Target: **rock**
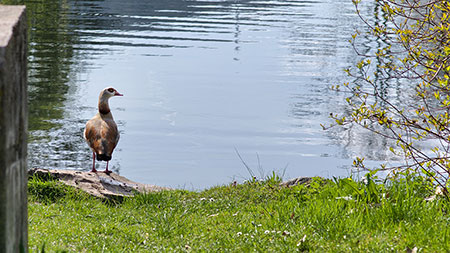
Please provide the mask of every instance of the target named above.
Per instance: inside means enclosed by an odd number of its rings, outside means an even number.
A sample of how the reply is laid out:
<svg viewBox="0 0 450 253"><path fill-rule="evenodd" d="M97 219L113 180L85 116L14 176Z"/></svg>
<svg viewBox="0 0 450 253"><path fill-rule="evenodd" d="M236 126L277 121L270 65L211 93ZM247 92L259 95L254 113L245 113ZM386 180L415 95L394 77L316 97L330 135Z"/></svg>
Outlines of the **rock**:
<svg viewBox="0 0 450 253"><path fill-rule="evenodd" d="M282 186L290 187L301 184L305 184L309 183L312 179L311 177L297 177L281 183L279 184Z"/></svg>
<svg viewBox="0 0 450 253"><path fill-rule="evenodd" d="M139 183L131 181L128 179L115 173L111 173L107 174L102 172L92 173L94 172L86 172L74 170L52 170L33 168L28 171L29 176L36 176L42 179L47 180L51 178L56 179L65 184L82 190L93 196L103 198L112 198L132 196L137 192L143 193L156 192L164 190L170 190L170 188L163 187Z"/></svg>

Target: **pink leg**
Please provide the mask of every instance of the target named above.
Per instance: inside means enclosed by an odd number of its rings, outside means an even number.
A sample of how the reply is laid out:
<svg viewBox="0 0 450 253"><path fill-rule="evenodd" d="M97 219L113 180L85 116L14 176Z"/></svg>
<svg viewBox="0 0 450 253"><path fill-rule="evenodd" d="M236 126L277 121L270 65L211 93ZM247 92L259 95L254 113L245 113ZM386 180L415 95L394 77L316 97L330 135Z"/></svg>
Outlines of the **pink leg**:
<svg viewBox="0 0 450 253"><path fill-rule="evenodd" d="M112 172L108 170L109 161L107 161L106 170L105 169L104 173L108 174Z"/></svg>
<svg viewBox="0 0 450 253"><path fill-rule="evenodd" d="M95 172L94 173L98 171L95 169L95 152L93 152L93 164L91 172Z"/></svg>

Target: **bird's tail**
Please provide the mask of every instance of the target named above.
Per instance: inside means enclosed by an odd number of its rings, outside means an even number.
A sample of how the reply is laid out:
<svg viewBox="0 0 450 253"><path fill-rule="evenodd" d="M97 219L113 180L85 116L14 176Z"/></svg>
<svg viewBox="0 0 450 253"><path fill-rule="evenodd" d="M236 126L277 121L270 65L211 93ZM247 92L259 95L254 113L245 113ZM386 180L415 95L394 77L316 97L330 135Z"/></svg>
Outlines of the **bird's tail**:
<svg viewBox="0 0 450 253"><path fill-rule="evenodd" d="M107 161L111 160L112 156L109 156L105 154L96 154L96 159L99 161Z"/></svg>

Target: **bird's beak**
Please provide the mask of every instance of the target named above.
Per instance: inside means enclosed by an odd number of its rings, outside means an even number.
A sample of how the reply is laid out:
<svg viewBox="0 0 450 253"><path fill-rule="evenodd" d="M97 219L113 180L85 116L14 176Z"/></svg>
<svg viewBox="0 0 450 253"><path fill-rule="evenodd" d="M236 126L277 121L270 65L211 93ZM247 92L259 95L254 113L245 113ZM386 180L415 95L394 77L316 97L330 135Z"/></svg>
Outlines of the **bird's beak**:
<svg viewBox="0 0 450 253"><path fill-rule="evenodd" d="M116 91L114 95L115 96L122 96L124 95Z"/></svg>

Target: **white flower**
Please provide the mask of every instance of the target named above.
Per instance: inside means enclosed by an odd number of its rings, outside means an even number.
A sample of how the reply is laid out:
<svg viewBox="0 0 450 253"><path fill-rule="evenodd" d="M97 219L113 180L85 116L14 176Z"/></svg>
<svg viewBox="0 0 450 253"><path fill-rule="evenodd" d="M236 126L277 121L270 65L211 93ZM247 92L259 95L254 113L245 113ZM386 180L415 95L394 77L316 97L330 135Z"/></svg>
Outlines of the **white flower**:
<svg viewBox="0 0 450 253"><path fill-rule="evenodd" d="M306 239L307 235L305 234L301 240L297 243L297 248L299 246L306 241Z"/></svg>
<svg viewBox="0 0 450 253"><path fill-rule="evenodd" d="M336 199L342 199L348 201L353 200L351 196L344 196L342 197L336 197Z"/></svg>

